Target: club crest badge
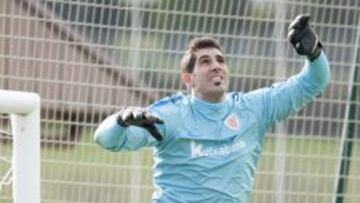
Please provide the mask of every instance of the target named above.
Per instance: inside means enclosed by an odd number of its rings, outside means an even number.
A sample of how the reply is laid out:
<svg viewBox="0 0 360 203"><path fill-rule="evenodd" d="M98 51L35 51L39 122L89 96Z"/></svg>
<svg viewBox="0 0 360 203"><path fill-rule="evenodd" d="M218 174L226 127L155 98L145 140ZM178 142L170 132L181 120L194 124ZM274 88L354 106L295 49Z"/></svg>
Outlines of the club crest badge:
<svg viewBox="0 0 360 203"><path fill-rule="evenodd" d="M226 118L225 123L225 125L229 128L233 130L238 130L240 127L240 125L238 117L233 113L234 114L232 114Z"/></svg>

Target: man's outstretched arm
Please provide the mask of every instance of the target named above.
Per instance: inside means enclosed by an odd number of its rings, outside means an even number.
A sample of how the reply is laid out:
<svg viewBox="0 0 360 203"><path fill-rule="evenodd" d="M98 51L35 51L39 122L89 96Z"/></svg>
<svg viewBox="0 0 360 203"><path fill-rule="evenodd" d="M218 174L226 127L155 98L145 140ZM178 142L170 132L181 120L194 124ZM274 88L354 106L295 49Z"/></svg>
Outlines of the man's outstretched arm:
<svg viewBox="0 0 360 203"><path fill-rule="evenodd" d="M102 147L109 150L113 151L128 150L135 150L147 146L152 146L161 141L163 136L161 134L162 128L158 129L154 124L163 124L163 122L160 118L155 115L151 113L146 109L138 107L127 107L114 114L105 119L98 127L95 132L94 137L95 141Z"/></svg>

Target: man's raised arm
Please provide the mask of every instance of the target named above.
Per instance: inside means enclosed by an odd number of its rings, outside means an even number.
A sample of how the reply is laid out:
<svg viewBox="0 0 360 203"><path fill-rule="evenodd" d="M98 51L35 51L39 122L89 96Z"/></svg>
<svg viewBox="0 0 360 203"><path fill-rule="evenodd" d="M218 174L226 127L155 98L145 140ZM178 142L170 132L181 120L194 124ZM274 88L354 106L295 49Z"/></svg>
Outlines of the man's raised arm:
<svg viewBox="0 0 360 203"><path fill-rule="evenodd" d="M310 15L304 14L296 17L289 26L289 32L288 37L289 41L293 46L298 54L306 56L305 65L300 73L291 77L286 81L274 84L271 88L266 88L251 92L248 95L250 103L259 105L259 114L264 122L263 130L264 130L276 122L283 120L296 112L314 99L315 96L323 92L326 88L330 81L330 72L329 63L325 54L324 53L318 36L309 24Z"/></svg>

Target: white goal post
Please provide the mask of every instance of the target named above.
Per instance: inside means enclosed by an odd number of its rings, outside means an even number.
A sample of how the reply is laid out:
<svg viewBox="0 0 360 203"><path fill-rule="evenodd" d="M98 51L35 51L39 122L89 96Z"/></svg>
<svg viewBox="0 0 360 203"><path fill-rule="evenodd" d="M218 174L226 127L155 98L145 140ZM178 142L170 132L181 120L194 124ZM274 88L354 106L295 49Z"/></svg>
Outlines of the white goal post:
<svg viewBox="0 0 360 203"><path fill-rule="evenodd" d="M0 90L0 113L8 113L10 114L13 139L12 171L13 177L13 197L15 203L40 203L40 99L39 95L35 93L3 90Z"/></svg>

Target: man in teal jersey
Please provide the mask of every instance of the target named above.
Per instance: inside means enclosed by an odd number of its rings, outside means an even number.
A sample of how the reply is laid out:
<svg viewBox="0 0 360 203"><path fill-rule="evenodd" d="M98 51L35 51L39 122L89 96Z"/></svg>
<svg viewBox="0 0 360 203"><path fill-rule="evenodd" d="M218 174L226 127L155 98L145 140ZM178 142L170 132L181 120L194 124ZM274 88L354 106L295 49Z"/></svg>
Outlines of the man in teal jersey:
<svg viewBox="0 0 360 203"><path fill-rule="evenodd" d="M309 15L305 14L299 16L290 24L288 38L298 54L306 56L305 65L301 72L284 82L278 83L268 88L264 88L246 93L227 93L229 81L229 74L223 51L219 44L214 39L205 37L193 39L181 63L182 72L181 77L183 82L191 91L190 95L179 94L160 100L147 108L135 107L126 107L104 120L95 132L95 140L103 148L114 151L136 150L143 147L154 147L154 185L156 189L151 200L157 203L248 203L253 186L256 167L263 145L264 135L267 129L275 123L284 119L309 103L318 94L324 91L330 79L329 65L318 37L309 24Z"/></svg>

